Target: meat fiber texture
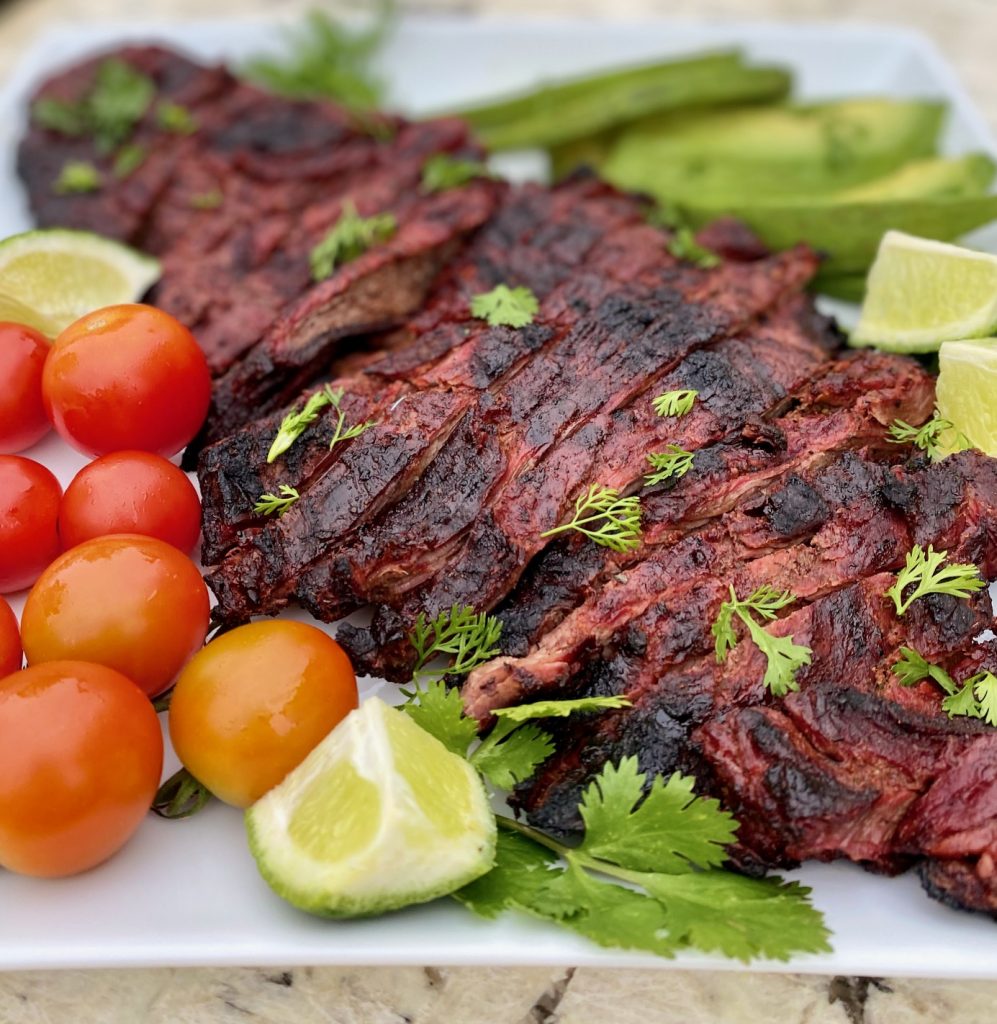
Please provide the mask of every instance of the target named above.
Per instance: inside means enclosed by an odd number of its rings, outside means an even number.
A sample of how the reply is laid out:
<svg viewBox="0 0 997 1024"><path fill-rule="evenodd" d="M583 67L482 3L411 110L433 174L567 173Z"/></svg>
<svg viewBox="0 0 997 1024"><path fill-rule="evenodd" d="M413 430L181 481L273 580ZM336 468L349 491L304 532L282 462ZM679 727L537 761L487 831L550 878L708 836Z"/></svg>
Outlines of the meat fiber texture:
<svg viewBox="0 0 997 1024"><path fill-rule="evenodd" d="M164 273L150 298L195 331L215 378L212 407L202 434L186 453L191 467L201 447L290 399L334 361L348 339L362 338L396 324L419 308L434 277L465 236L488 217L504 187L482 178L458 188L428 195L420 186L423 164L438 152L474 159L483 155L459 120L412 122L382 114L358 116L331 103L292 101L269 95L218 67L206 67L160 47L130 47L93 58L45 82L35 98L75 101L88 94L100 65L110 57L125 62L155 81L156 97L126 143L142 156L139 166L123 176L114 167L121 148L105 154L91 138L67 136L34 124L19 149L18 167L39 225L89 229L122 240L160 257ZM339 218L347 202L363 217L390 212L398 224L393 236L316 283L308 255ZM55 186L64 165L72 159L90 162L101 172L101 188L84 194L60 194ZM158 113L167 102L187 110L196 129L183 135L163 129Z"/></svg>

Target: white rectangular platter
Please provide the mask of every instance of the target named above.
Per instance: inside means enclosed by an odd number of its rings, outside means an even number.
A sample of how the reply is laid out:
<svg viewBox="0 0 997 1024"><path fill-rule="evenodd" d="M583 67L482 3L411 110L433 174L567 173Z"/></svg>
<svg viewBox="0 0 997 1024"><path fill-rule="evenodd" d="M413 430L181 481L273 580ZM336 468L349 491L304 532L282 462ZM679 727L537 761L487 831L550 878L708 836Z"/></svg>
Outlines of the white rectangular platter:
<svg viewBox="0 0 997 1024"><path fill-rule="evenodd" d="M606 951L556 928L510 914L496 922L481 921L447 900L375 920L335 923L302 915L273 895L258 876L244 840L240 813L217 804L190 821L148 820L125 850L106 864L80 877L43 883L0 872L0 969L162 965L518 965L667 966L742 969L739 963L689 952L669 962L642 954ZM382 57L393 106L411 112L430 111L559 75L684 52L738 45L755 58L791 66L800 98L869 94L944 98L952 107L945 148L995 150L984 121L929 42L904 30L820 25L710 25L667 21L627 22L440 19L414 18L403 22ZM836 974L997 977L997 927L992 921L949 910L925 897L914 877L885 880L846 864L810 865L792 875L810 885L834 933L832 955L798 957L787 965L761 961L749 969ZM64 26L40 39L0 92L0 237L31 226L13 168L15 146L24 125L25 98L34 84L55 68L92 50L132 39L165 41L205 58L235 60L275 45L273 23L221 22L164 26ZM50 437L31 453L67 482L84 460ZM363 692L390 695L394 688L378 680L364 680Z"/></svg>

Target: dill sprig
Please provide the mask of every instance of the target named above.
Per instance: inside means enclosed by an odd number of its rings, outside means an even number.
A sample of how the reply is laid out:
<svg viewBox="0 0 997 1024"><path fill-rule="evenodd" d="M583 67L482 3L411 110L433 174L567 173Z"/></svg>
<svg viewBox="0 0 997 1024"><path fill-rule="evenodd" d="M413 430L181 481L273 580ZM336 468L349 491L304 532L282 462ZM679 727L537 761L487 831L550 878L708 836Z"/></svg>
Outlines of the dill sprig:
<svg viewBox="0 0 997 1024"><path fill-rule="evenodd" d="M313 279L318 282L331 276L336 268L361 256L373 246L385 242L393 236L397 228L396 216L389 212L381 213L368 217L361 217L352 201L348 200L343 203L341 212L337 221L320 242L313 247L310 254L310 263Z"/></svg>
<svg viewBox="0 0 997 1024"><path fill-rule="evenodd" d="M656 472L645 476L645 485L652 486L672 478L677 479L682 477L692 468L694 460L694 453L684 450L679 445L669 444L664 452L646 455L647 460Z"/></svg>
<svg viewBox="0 0 997 1024"><path fill-rule="evenodd" d="M576 499L575 514L571 521L544 532L541 537L546 538L570 530L576 530L600 545L620 553L634 550L640 546L641 529L640 520L640 500L638 496L620 498L618 490L597 484L591 484L586 491Z"/></svg>
<svg viewBox="0 0 997 1024"><path fill-rule="evenodd" d="M795 677L798 670L811 662L812 649L795 643L792 636L775 636L767 632L754 616L766 621L773 621L780 610L793 602L796 598L789 590L779 591L764 584L743 600L738 598L733 586L729 587L730 599L722 604L711 630L715 640L715 651L717 663L724 663L728 653L738 642L733 626L733 616L737 616L748 630L751 639L768 660L763 683L776 696L783 696L790 691L797 691L799 687Z"/></svg>
<svg viewBox="0 0 997 1024"><path fill-rule="evenodd" d="M282 483L279 487L279 496L272 493L263 494L255 504L253 509L254 513L267 516L277 513L279 517L283 516L300 497L299 493L296 488Z"/></svg>
<svg viewBox="0 0 997 1024"><path fill-rule="evenodd" d="M941 417L936 409L932 418L918 428L900 419L895 419L888 430L888 442L896 444L911 444L927 453L933 461L944 457L946 450L940 443L941 436L954 426L952 422ZM956 437L957 444L961 447L969 447L969 442L960 432Z"/></svg>
<svg viewBox="0 0 997 1024"><path fill-rule="evenodd" d="M421 612L409 636L409 640L416 653L416 660L413 672L415 678L466 675L474 668L499 654L498 642L502 631L502 621L485 613L476 613L472 607L455 605L429 621ZM451 659L448 668L439 671L427 669L427 663L444 654Z"/></svg>
<svg viewBox="0 0 997 1024"><path fill-rule="evenodd" d="M682 417L691 411L699 392L692 389L682 389L666 392L656 397L653 401L653 408L658 415L664 417Z"/></svg>
<svg viewBox="0 0 997 1024"><path fill-rule="evenodd" d="M944 565L947 555L947 551L935 552L931 544L926 550L916 544L906 557L905 567L899 572L893 585L887 591L885 595L893 600L897 616L903 616L914 601L929 594L946 594L959 598L966 598L986 586L976 566L970 563L956 563ZM904 597L904 591L911 586L915 587Z"/></svg>

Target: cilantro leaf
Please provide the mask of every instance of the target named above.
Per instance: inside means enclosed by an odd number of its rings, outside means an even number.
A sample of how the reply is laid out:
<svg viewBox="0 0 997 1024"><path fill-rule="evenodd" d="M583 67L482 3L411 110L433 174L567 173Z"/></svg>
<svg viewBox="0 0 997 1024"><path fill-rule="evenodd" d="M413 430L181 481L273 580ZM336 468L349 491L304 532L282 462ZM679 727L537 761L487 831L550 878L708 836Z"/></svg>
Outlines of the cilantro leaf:
<svg viewBox="0 0 997 1024"><path fill-rule="evenodd" d="M92 163L85 161L70 160L65 163L52 187L54 192L59 195L82 194L97 191L102 187L102 179L99 171Z"/></svg>
<svg viewBox="0 0 997 1024"><path fill-rule="evenodd" d="M474 720L465 716L459 691L455 688L448 688L443 680L435 680L424 687L409 692L409 701L402 706L402 710L411 717L414 722L441 742L447 749L461 757L465 757L469 747L477 735L477 725Z"/></svg>
<svg viewBox="0 0 997 1024"><path fill-rule="evenodd" d="M906 557L905 567L899 572L893 585L887 591L885 595L893 600L897 616L903 616L914 601L923 596L934 593L947 594L959 598L967 598L974 592L986 587L986 582L982 579L978 568L972 563L953 563L945 566L947 551L936 552L930 544L926 551L919 545L915 545ZM904 597L904 590L912 584L915 588Z"/></svg>
<svg viewBox="0 0 997 1024"><path fill-rule="evenodd" d="M507 790L532 776L537 766L549 757L554 750L554 744L549 734L531 722L521 726L513 725L511 730L494 742L490 738L471 757L471 763L496 787Z"/></svg>
<svg viewBox="0 0 997 1024"><path fill-rule="evenodd" d="M904 646L900 648L901 660L892 665L892 669L902 686L912 686L927 678L934 680L947 694L952 695L957 691L957 685L949 674L941 667L927 662L916 649Z"/></svg>
<svg viewBox="0 0 997 1024"><path fill-rule="evenodd" d="M318 244L313 247L310 254L310 262L313 279L319 281L329 278L338 266L356 259L361 256L373 246L387 241L393 236L397 228L397 221L393 214L385 212L369 217L360 217L353 202L348 200L343 203L339 219Z"/></svg>
<svg viewBox="0 0 997 1024"><path fill-rule="evenodd" d="M456 157L447 153L437 153L428 159L423 166L421 183L424 191L431 193L459 187L475 179L490 176L487 165L479 160Z"/></svg>
<svg viewBox="0 0 997 1024"><path fill-rule="evenodd" d="M512 707L496 709L493 713L496 717L517 722L539 718L564 717L581 712L623 708L631 706L630 700L624 696L610 695L564 700L541 701Z"/></svg>
<svg viewBox="0 0 997 1024"><path fill-rule="evenodd" d="M997 678L990 671L982 673L975 681L974 690L979 703L979 716L992 726L997 726Z"/></svg>
<svg viewBox="0 0 997 1024"><path fill-rule="evenodd" d="M665 907L667 922L673 941L683 941L705 952L717 951L745 962L757 956L786 961L795 952L830 952L829 934L821 915L808 901L810 890L795 883L788 883L776 878L752 879L722 870L691 874L647 874L640 877L639 884Z"/></svg>
<svg viewBox="0 0 997 1024"><path fill-rule="evenodd" d="M724 848L733 841L737 826L732 816L721 809L716 800L693 796L694 780L675 773L666 782L658 775L644 798L645 774L639 771L636 757L623 758L618 767L608 764L584 792L579 810L585 825L585 837L579 849L587 855L638 871L688 872L692 866L704 868L718 866L726 860Z"/></svg>
<svg viewBox="0 0 997 1024"><path fill-rule="evenodd" d="M717 254L696 242L694 234L690 228L682 226L677 228L668 245L668 252L677 259L691 262L702 269L710 269L719 265L722 261Z"/></svg>
<svg viewBox="0 0 997 1024"><path fill-rule="evenodd" d="M530 908L539 893L546 885L550 871L557 859L556 855L537 843L515 832L500 828L498 833L494 866L488 873L454 893L453 897L472 911L486 918L494 918L503 911L516 906Z"/></svg>
<svg viewBox="0 0 997 1024"><path fill-rule="evenodd" d="M522 286L510 288L503 284L499 284L489 292L478 294L471 299L470 310L473 317L485 320L491 327L504 326L520 328L532 323L539 311L539 301L530 289Z"/></svg>
<svg viewBox="0 0 997 1024"><path fill-rule="evenodd" d="M951 718L956 716L979 717L979 710L975 696L973 681L969 680L959 689L942 700L942 708Z"/></svg>

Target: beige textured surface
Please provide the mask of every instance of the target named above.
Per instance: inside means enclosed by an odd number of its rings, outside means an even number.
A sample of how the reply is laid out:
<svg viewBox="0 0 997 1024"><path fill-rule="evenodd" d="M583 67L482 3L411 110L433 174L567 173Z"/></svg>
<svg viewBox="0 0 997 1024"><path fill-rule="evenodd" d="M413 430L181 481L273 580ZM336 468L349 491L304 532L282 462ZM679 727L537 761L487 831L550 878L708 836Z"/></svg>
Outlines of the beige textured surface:
<svg viewBox="0 0 997 1024"><path fill-rule="evenodd" d="M565 979L564 972L541 969L381 969L347 970L302 968L297 970L170 970L0 973L0 1024L226 1024L249 1021L265 1024L721 1024L989 1024L997 1020L997 984L899 980L834 979L792 976L582 969ZM424 10L493 10L531 15L557 12L608 17L655 13L671 16L858 20L900 23L927 32L959 70L976 101L997 129L997 63L993 51L997 0L669 0L428 0L406 6ZM289 16L318 4L316 0L45 0L17 0L0 8L0 74L48 23L63 20L187 18L266 13Z"/></svg>

